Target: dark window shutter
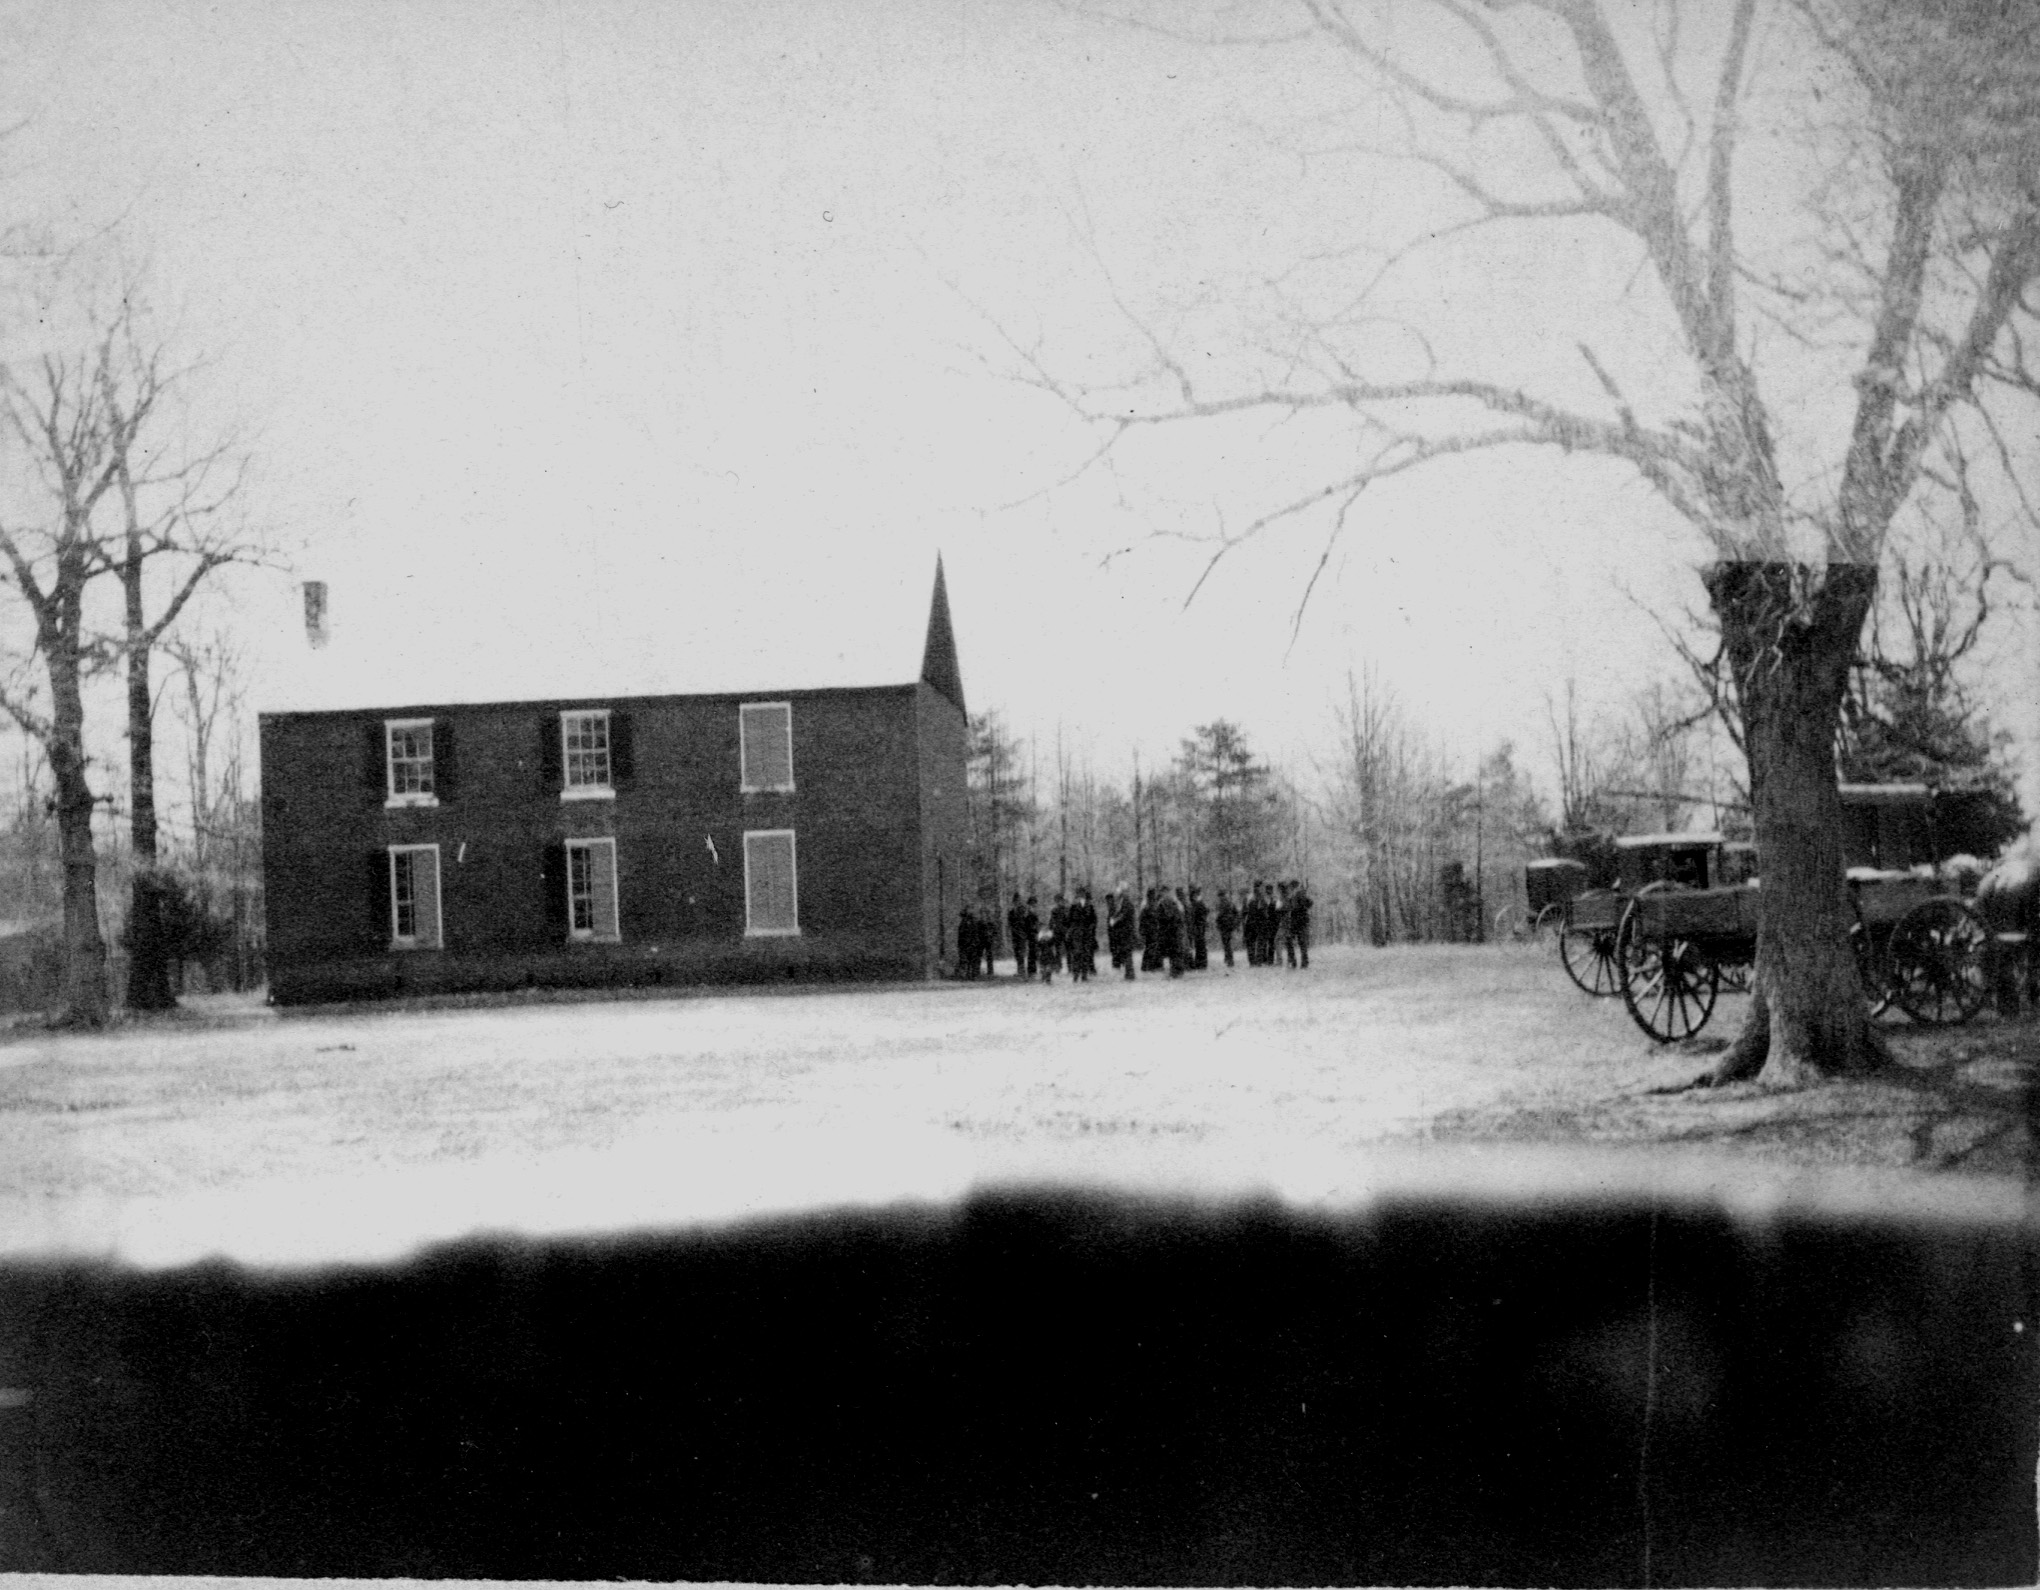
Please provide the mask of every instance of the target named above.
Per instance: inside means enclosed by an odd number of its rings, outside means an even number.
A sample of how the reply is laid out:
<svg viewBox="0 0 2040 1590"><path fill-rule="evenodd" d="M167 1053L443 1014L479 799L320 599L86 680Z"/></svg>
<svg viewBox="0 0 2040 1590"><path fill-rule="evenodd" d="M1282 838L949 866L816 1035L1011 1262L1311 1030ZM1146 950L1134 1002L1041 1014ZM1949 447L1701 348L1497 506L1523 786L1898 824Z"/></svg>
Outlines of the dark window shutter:
<svg viewBox="0 0 2040 1590"><path fill-rule="evenodd" d="M435 719L432 726L433 758L433 793L442 802L450 799L455 794L457 779L454 727L452 723L443 719Z"/></svg>
<svg viewBox="0 0 2040 1590"><path fill-rule="evenodd" d="M387 755L387 734L383 723L376 721L364 725L363 760L363 790L379 805L386 799L388 790Z"/></svg>
<svg viewBox="0 0 2040 1590"><path fill-rule="evenodd" d="M367 900L367 925L372 948L379 950L387 948L391 938L391 894L389 853L382 848L367 852L366 892Z"/></svg>
<svg viewBox="0 0 2040 1590"><path fill-rule="evenodd" d="M555 942L564 940L568 937L567 870L564 842L553 841L544 848L542 870L545 922L548 935Z"/></svg>
<svg viewBox="0 0 2040 1590"><path fill-rule="evenodd" d="M542 715L539 726L539 764L542 787L549 793L558 793L563 786L561 718L558 713L549 712Z"/></svg>
<svg viewBox="0 0 2040 1590"><path fill-rule="evenodd" d="M612 711L609 720L609 735L612 785L619 786L629 782L634 776L634 753L631 716L622 711Z"/></svg>

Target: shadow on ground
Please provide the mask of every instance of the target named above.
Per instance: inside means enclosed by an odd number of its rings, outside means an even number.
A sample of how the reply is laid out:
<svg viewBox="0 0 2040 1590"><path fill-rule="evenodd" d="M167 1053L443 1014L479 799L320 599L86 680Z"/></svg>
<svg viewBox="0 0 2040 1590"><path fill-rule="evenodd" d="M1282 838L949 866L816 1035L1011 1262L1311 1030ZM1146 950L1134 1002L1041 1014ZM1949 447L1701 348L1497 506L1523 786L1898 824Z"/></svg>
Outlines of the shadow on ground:
<svg viewBox="0 0 2040 1590"><path fill-rule="evenodd" d="M1695 1090L1661 1084L1616 1086L1596 1096L1542 1099L1443 1113L1432 1130L1435 1140L1648 1146L1734 1154L1805 1167L1881 1167L2040 1180L2040 1024L1987 1018L1953 1030L1894 1024L1883 1029L1895 1063L1877 1076L1861 1080L1829 1080L1808 1088L1778 1089L1756 1083ZM1709 1069L1726 1040L1711 1038L1657 1051L1684 1079Z"/></svg>
<svg viewBox="0 0 2040 1590"><path fill-rule="evenodd" d="M270 1274L217 1265L144 1274L81 1262L15 1264L0 1281L0 1567L120 1573L669 1578L798 1582L2028 1584L2034 1579L2034 1236L2020 1226L1731 1218L1710 1209L1391 1203L1351 1217L1041 1192L978 1196L955 1208L815 1216L726 1230L581 1241L469 1240L393 1266Z"/></svg>

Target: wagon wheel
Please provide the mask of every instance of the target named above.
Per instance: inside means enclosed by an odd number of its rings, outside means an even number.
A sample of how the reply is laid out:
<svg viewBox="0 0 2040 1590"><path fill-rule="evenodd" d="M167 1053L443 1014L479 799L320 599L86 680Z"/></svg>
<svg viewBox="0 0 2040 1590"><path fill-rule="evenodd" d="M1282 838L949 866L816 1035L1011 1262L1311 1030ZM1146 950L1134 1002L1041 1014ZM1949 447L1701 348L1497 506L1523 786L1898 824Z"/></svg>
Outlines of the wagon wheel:
<svg viewBox="0 0 2040 1590"><path fill-rule="evenodd" d="M1982 1006L1989 992L1986 965L1988 935L1972 911L1959 900L1944 897L1925 900L1904 914L1891 932L1885 954L1889 987L1898 1004L1916 1020L1934 1026L1968 1021Z"/></svg>
<svg viewBox="0 0 2040 1590"><path fill-rule="evenodd" d="M1647 946L1639 943L1640 931L1632 925L1637 913L1634 896L1624 907L1618 922L1615 953L1618 972L1626 978L1637 966ZM1637 896L1684 892L1687 886L1672 880L1653 880L1636 891Z"/></svg>
<svg viewBox="0 0 2040 1590"><path fill-rule="evenodd" d="M1527 936L1527 916L1524 908L1512 902L1498 910L1494 920L1493 937L1496 941L1519 940Z"/></svg>
<svg viewBox="0 0 2040 1590"><path fill-rule="evenodd" d="M1623 983L1623 1001L1633 1019L1657 1042L1667 1043L1693 1036L1705 1026L1716 1003L1720 981L1720 966L1690 939L1671 937L1646 940L1638 929L1636 905L1633 901L1625 912L1619 935L1618 956L1627 973Z"/></svg>
<svg viewBox="0 0 2040 1590"><path fill-rule="evenodd" d="M1569 910L1559 935L1559 956L1567 974L1582 991L1594 997L1612 997L1620 992L1622 980L1615 956L1616 929L1610 927L1590 928L1573 926Z"/></svg>
<svg viewBox="0 0 2040 1590"><path fill-rule="evenodd" d="M1563 931L1566 918L1566 909L1564 903L1553 903L1545 906L1537 913L1529 928L1530 937L1540 939L1550 935L1557 935Z"/></svg>
<svg viewBox="0 0 2040 1590"><path fill-rule="evenodd" d="M1855 922L1850 929L1849 938L1865 998L1867 1015L1874 1019L1890 1007L1893 996L1892 983L1883 957L1879 955L1876 943L1858 908Z"/></svg>

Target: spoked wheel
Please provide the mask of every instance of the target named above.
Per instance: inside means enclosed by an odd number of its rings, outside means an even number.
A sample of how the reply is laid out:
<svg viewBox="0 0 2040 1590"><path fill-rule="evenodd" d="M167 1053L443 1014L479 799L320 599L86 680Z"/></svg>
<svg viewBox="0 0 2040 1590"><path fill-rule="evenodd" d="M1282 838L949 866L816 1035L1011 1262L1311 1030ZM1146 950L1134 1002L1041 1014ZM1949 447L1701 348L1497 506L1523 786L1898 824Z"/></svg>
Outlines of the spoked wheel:
<svg viewBox="0 0 2040 1590"><path fill-rule="evenodd" d="M1520 940L1528 935L1528 918L1524 908L1512 902L1499 910L1494 918L1493 937L1495 941Z"/></svg>
<svg viewBox="0 0 2040 1590"><path fill-rule="evenodd" d="M1722 990L1722 967L1689 939L1646 939L1639 930L1634 899L1622 914L1622 931L1616 935L1616 959L1622 968L1622 1001L1634 1022L1659 1043L1673 1043L1694 1036L1714 1013L1714 1002Z"/></svg>
<svg viewBox="0 0 2040 1590"><path fill-rule="evenodd" d="M1531 923L1529 931L1532 938L1541 941L1547 937L1559 934L1564 928L1567 910L1563 904L1554 903L1545 906L1537 914Z"/></svg>
<svg viewBox="0 0 2040 1590"><path fill-rule="evenodd" d="M1866 1013L1873 1019L1882 1014L1892 1003L1893 991L1886 965L1866 924L1862 921L1859 912L1857 920L1850 930L1849 937L1865 999Z"/></svg>
<svg viewBox="0 0 2040 1590"><path fill-rule="evenodd" d="M1621 992L1622 978L1615 956L1617 932L1614 927L1575 927L1568 912L1559 935L1559 955L1567 974L1582 991L1596 998L1613 997Z"/></svg>
<svg viewBox="0 0 2040 1590"><path fill-rule="evenodd" d="M1966 1022L1980 1010L1988 995L1987 958L1988 936L1977 916L1959 900L1936 897L1911 908L1893 928L1886 950L1888 985L1899 1006L1916 1020L1933 1026Z"/></svg>
<svg viewBox="0 0 2040 1590"><path fill-rule="evenodd" d="M1657 1042L1667 1043L1693 1036L1706 1025L1716 1004L1720 982L1720 967L1689 939L1676 937L1645 938L1639 930L1635 901L1625 912L1618 936L1617 959L1626 974L1622 986L1625 1006L1636 1023Z"/></svg>

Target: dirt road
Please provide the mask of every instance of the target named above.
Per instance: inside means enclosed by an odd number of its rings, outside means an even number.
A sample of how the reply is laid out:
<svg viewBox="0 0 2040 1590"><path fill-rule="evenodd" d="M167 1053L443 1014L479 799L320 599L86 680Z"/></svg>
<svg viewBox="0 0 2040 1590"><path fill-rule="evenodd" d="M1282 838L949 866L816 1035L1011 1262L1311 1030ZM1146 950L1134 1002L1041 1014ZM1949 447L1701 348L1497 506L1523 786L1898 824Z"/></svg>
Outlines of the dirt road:
<svg viewBox="0 0 2040 1590"><path fill-rule="evenodd" d="M1647 1091L1690 1075L1704 1062L1647 1043L1615 1002L1586 1000L1531 946L1321 951L1309 973L1262 969L1075 986L991 983L441 1009L374 1009L282 1016L251 1003L214 1003L172 1022L86 1037L17 1033L0 1045L0 1251L64 1251L170 1263L221 1253L259 1262L375 1258L474 1230L608 1230L814 1207L956 1197L975 1184L1046 1180L1335 1203L1408 1189L1554 1182L1572 1189L1688 1175L1773 1197L1807 1165L1906 1166L1925 1099L1916 1090L1878 1097L1882 1134L1862 1127L1864 1094L1849 1095L1857 1143L1838 1153L1734 1130L1709 1135L1707 1123L1782 1107L1747 1095L1663 1102ZM1584 1161L1581 1142L1634 1148L1672 1136L1695 1153ZM2017 1183L1984 1176L1964 1196L2007 1208ZM1722 1148L1771 1165L1770 1180L1714 1165ZM1716 1029L1730 1032L1740 1012L1726 999Z"/></svg>

